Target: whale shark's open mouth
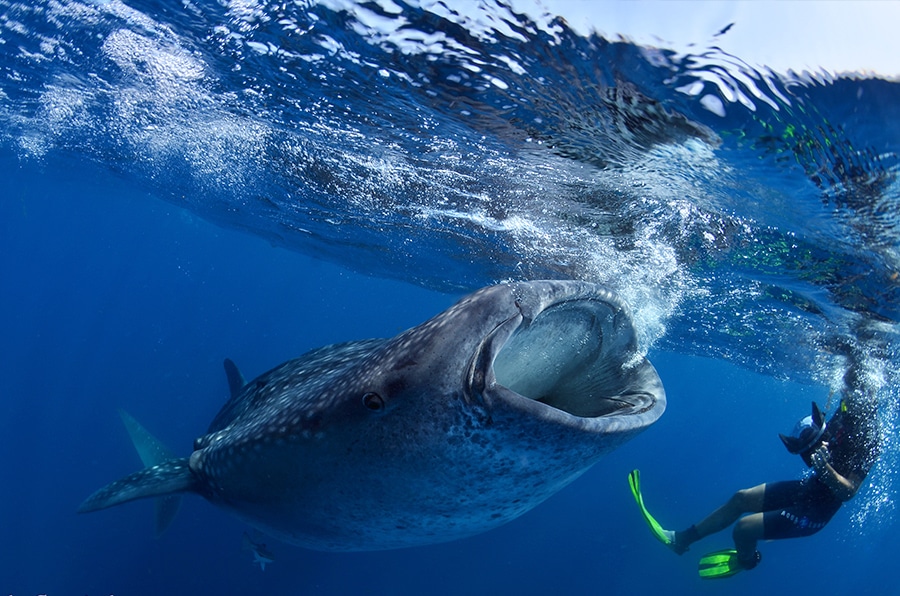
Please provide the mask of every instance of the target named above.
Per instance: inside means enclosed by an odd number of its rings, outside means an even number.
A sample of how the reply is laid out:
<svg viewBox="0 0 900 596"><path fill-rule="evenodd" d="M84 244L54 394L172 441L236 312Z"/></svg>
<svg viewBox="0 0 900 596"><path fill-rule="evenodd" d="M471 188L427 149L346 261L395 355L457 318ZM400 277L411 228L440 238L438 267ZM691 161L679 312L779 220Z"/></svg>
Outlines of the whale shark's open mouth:
<svg viewBox="0 0 900 596"><path fill-rule="evenodd" d="M664 398L658 376L650 363L635 353L635 338L630 319L614 296L579 297L551 304L530 318L525 315L511 319L496 329L497 335L486 349L493 350L493 376L497 384L520 396L539 402L577 417L589 418L643 414Z"/></svg>

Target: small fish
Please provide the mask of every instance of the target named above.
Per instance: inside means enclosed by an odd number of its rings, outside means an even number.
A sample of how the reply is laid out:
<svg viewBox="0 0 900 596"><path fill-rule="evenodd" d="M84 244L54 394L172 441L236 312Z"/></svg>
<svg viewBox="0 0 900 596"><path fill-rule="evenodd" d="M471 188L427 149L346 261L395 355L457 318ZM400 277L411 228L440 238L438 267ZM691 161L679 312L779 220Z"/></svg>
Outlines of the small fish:
<svg viewBox="0 0 900 596"><path fill-rule="evenodd" d="M267 548L266 544L258 542L258 540L254 540L247 532L244 532L243 537L243 550L248 550L252 552L254 558L253 562L259 564L262 571L265 571L265 566L274 562L274 554L269 550Z"/></svg>

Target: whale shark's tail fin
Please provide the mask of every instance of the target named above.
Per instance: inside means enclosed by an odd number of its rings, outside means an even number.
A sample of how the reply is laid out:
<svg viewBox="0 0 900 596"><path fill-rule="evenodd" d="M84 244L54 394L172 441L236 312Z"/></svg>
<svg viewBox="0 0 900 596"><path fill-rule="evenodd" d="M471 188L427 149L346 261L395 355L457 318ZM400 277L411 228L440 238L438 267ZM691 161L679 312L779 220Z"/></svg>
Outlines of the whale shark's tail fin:
<svg viewBox="0 0 900 596"><path fill-rule="evenodd" d="M78 509L79 514L107 508L140 498L169 496L173 494L193 490L195 482L189 468L187 458L176 458L131 474L100 489L83 502Z"/></svg>
<svg viewBox="0 0 900 596"><path fill-rule="evenodd" d="M161 535L172 522L180 506L181 497L177 493L193 490L195 481L190 471L187 458L175 458L168 449L127 413L120 410L120 416L144 465L145 469L118 480L97 491L81 504L78 513L92 512L140 498L151 497L159 497L156 501L156 535Z"/></svg>
<svg viewBox="0 0 900 596"><path fill-rule="evenodd" d="M175 459L174 454L144 428L139 422L126 412L120 409L119 414L145 467L152 468ZM161 536L172 522L180 507L181 497L177 494L157 498L155 502L156 537Z"/></svg>

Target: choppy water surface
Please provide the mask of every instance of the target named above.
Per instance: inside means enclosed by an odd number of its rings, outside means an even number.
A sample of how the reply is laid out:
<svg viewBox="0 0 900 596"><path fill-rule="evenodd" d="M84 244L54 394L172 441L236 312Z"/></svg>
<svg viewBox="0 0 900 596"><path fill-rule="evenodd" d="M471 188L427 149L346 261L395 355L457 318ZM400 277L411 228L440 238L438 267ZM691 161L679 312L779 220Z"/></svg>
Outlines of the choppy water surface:
<svg viewBox="0 0 900 596"><path fill-rule="evenodd" d="M282 2L186 0L182 2L0 2L0 140L3 150L50 167L58 159L102 165L131 183L223 225L247 230L283 246L331 259L373 275L390 276L456 292L504 279L563 277L601 281L620 291L634 306L645 346L725 358L777 376L837 384L846 342L862 342L877 383L896 374L895 324L900 314L898 147L900 143L900 83L869 76L782 72L754 68L710 45L688 54L574 33L559 17L525 16L493 1L459 13L442 2Z"/></svg>

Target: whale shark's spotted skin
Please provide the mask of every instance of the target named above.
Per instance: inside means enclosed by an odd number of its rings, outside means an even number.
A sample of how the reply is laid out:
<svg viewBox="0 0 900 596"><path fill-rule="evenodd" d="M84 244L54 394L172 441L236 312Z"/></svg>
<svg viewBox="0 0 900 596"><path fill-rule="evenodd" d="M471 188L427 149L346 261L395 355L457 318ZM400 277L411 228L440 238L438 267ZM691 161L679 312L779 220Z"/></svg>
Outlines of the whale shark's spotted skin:
<svg viewBox="0 0 900 596"><path fill-rule="evenodd" d="M580 475L601 457L655 421L665 409L665 394L653 366L636 351L635 335L627 308L616 295L601 286L575 281L537 281L490 286L466 297L445 312L391 339L360 341L325 347L283 364L245 384L231 364L226 365L233 394L204 435L196 440L191 457L167 459L103 488L82 504L81 511L93 511L137 498L194 491L260 529L286 541L321 550L364 550L394 548L456 539L493 528L528 511Z"/></svg>

